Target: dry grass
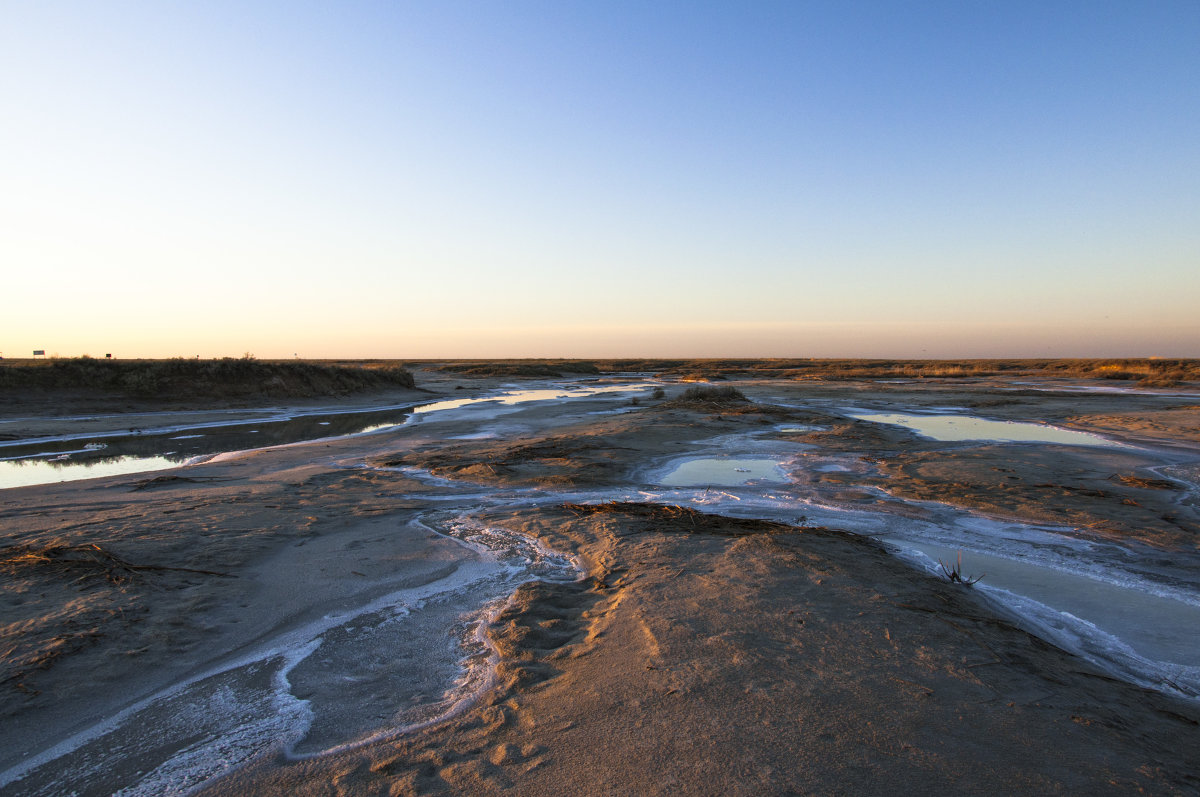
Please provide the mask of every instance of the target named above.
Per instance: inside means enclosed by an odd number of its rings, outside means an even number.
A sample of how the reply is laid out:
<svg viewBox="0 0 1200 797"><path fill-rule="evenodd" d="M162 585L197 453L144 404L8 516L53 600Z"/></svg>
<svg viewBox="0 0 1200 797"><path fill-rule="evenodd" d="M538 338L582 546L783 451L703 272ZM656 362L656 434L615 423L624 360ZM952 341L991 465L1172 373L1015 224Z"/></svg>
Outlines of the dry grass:
<svg viewBox="0 0 1200 797"><path fill-rule="evenodd" d="M1043 377L1130 380L1145 386L1168 386L1190 381L1200 381L1200 360L1136 358L1122 359L1003 359L969 360L866 360L854 359L672 360L654 361L646 360L597 362L600 369L608 371L652 371L686 380L700 377L710 380L721 378L778 378L800 380L914 379L961 379L999 377Z"/></svg>
<svg viewBox="0 0 1200 797"><path fill-rule="evenodd" d="M316 397L415 387L412 374L402 367L386 364L373 367L319 364L303 361L261 361L249 357L206 360L177 358L165 360L100 360L87 357L42 360L0 361L0 390L68 390L167 399L270 397Z"/></svg>
<svg viewBox="0 0 1200 797"><path fill-rule="evenodd" d="M741 391L729 386L718 387L702 386L694 386L686 390L679 396L669 401L663 403L663 407L676 407L694 409L721 409L733 406L748 404L749 400Z"/></svg>
<svg viewBox="0 0 1200 797"><path fill-rule="evenodd" d="M939 559L938 563L944 576L949 582L966 586L972 586L980 581L986 574L964 576L962 569L962 552L960 549L957 554L956 562L952 565L948 565Z"/></svg>
<svg viewBox="0 0 1200 797"><path fill-rule="evenodd" d="M569 374L596 374L601 373L594 363L587 361L568 360L548 361L468 361L443 364L437 370L461 374L467 376L494 376L538 378L536 377L557 378Z"/></svg>
<svg viewBox="0 0 1200 797"><path fill-rule="evenodd" d="M725 379L855 380L864 379L973 379L997 377L1073 378L1135 381L1144 386L1169 386L1200 380L1200 360L1147 358L1100 359L1004 359L914 360L773 358L769 359L618 359L581 361L559 360L514 360L486 361L474 360L432 363L437 369L466 375L499 376L556 377L574 373L653 373L686 381L715 381Z"/></svg>
<svg viewBox="0 0 1200 797"><path fill-rule="evenodd" d="M908 379L1061 378L1119 380L1149 387L1166 387L1200 381L1200 359L1125 358L1121 359L980 359L958 360L780 359L459 360L418 362L435 370L467 376L522 378L557 378L575 375L652 373L685 381L717 381L727 379L774 379L827 381ZM167 360L102 360L82 358L34 360L0 360L0 389L84 390L150 398L175 399L192 398L312 397L414 387L413 377L404 365L416 365L418 361L383 360L259 361L251 357L205 360L176 358Z"/></svg>

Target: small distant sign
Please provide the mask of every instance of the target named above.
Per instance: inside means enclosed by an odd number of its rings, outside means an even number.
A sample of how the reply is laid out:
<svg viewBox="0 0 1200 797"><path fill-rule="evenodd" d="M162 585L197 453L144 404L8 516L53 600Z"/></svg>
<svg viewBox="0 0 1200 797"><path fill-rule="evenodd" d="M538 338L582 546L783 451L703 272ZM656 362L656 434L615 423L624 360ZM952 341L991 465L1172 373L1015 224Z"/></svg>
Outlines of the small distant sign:
<svg viewBox="0 0 1200 797"><path fill-rule="evenodd" d="M36 357L41 356L45 356L45 350L34 350L33 352L33 356Z"/></svg>

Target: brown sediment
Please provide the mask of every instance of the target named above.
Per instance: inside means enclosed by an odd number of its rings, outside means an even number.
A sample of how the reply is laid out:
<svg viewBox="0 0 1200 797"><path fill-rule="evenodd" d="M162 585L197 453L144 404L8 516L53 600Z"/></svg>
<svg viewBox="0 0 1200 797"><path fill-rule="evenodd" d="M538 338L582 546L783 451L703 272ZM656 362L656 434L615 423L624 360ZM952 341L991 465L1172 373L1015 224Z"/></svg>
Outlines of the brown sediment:
<svg viewBox="0 0 1200 797"><path fill-rule="evenodd" d="M1143 437L1165 441L1200 443L1200 404L1183 403L1165 408L1134 413L1098 413L1072 416L1066 420L1070 425L1089 431L1111 434L1117 433L1137 437Z"/></svg>
<svg viewBox="0 0 1200 797"><path fill-rule="evenodd" d="M154 490L133 489L146 480L129 477L4 491L3 571L0 594L0 739L6 765L168 684L197 668L307 615L370 590L377 583L439 578L465 551L427 531L406 528L415 504L396 495L423 487L394 474L314 468L290 449L193 468L193 481L161 481Z"/></svg>
<svg viewBox="0 0 1200 797"><path fill-rule="evenodd" d="M1087 533L1120 538L1131 538L1162 547L1194 551L1200 544L1200 516L1194 507L1181 502L1181 485L1143 473L1157 461L1142 455L1107 449L1036 446L987 446L958 450L905 453L875 460L882 476L871 481L897 497L935 501L970 507L996 516L1076 527Z"/></svg>
<svg viewBox="0 0 1200 797"><path fill-rule="evenodd" d="M995 617L967 588L911 571L871 541L834 531L709 516L670 506L612 504L493 514L486 518L577 554L587 564L588 578L569 585L531 584L521 588L487 630L501 655L497 686L472 710L436 728L321 759L291 763L265 759L207 788L203 794L291 793L296 794L597 794L926 793L945 790L973 793L1189 793L1200 786L1189 752L1200 742L1200 712L1160 695L1114 681Z"/></svg>

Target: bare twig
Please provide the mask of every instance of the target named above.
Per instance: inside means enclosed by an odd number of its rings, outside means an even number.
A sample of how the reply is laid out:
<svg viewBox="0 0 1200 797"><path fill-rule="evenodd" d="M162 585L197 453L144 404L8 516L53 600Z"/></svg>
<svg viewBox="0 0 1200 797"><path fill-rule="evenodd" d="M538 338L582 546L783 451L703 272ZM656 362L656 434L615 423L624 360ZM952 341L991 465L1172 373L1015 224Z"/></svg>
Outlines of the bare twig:
<svg viewBox="0 0 1200 797"><path fill-rule="evenodd" d="M965 586L971 586L979 582L986 574L982 574L974 577L962 575L962 552L960 549L957 554L957 559L955 564L951 567L939 559L938 562L945 577L952 583L961 584Z"/></svg>

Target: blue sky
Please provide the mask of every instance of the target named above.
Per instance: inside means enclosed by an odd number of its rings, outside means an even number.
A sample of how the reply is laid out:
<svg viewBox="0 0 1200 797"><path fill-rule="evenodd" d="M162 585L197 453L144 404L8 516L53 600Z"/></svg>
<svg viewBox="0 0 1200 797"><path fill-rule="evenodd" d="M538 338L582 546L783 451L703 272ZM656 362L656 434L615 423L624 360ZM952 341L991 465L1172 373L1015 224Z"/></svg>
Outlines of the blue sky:
<svg viewBox="0 0 1200 797"><path fill-rule="evenodd" d="M8 304L0 325L0 352L11 357L39 347L62 354L323 356L1200 356L1200 3L454 3L38 3L9 5L0 34L0 174L0 255Z"/></svg>

